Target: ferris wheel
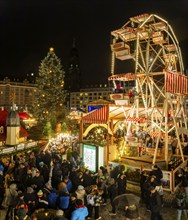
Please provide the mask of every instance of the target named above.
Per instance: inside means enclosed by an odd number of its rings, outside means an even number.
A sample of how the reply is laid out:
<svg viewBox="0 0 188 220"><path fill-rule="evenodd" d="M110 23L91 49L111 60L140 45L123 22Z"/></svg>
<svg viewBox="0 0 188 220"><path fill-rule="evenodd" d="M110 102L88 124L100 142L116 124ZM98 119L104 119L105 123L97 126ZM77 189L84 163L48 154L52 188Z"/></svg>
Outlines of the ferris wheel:
<svg viewBox="0 0 188 220"><path fill-rule="evenodd" d="M135 80L136 96L128 114L132 116L145 118L151 126L149 127L151 134L157 134L157 145L162 134L165 139L165 159L168 160L168 134L174 130L178 139L178 144L183 160L183 154L179 137L179 129L187 129L187 121L185 116L184 103L185 96L188 96L188 78L184 76L184 69L182 56L178 41L172 28L167 21L154 14L142 14L142 15L131 17L127 23L120 28L111 32L112 38L111 48L112 52L111 76L109 77L112 81L116 80L123 81ZM134 62L134 69L132 74L114 74L116 67L116 59L117 60L126 61L132 59Z"/></svg>

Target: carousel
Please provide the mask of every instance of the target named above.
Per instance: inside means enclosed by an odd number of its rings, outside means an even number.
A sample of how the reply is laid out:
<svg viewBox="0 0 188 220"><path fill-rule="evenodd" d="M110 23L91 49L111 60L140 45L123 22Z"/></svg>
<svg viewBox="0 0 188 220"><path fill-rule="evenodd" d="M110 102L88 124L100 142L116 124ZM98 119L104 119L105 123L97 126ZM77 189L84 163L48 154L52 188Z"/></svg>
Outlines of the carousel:
<svg viewBox="0 0 188 220"><path fill-rule="evenodd" d="M170 147L173 138L177 140L176 153L183 164L186 159L183 153L183 149L186 144L188 132L187 127L187 117L185 109L185 101L188 95L188 77L184 75L184 66L181 52L177 38L172 28L166 20L154 14L143 14L133 17L131 17L127 23L118 29L111 32L112 40L111 49L112 53L111 74L107 79L113 88L110 98L114 103L102 107L101 109L94 111L83 116L81 122L81 132L80 139L82 140L93 127L101 125L107 129L106 161L108 161L111 156L115 154L113 147L115 140L117 140L117 131L121 126L121 142L118 143L118 155L122 161L132 157L136 161L149 162L154 165L159 161L163 162L167 168L172 154ZM119 64L126 67L126 61L133 71L120 73L116 73Z"/></svg>

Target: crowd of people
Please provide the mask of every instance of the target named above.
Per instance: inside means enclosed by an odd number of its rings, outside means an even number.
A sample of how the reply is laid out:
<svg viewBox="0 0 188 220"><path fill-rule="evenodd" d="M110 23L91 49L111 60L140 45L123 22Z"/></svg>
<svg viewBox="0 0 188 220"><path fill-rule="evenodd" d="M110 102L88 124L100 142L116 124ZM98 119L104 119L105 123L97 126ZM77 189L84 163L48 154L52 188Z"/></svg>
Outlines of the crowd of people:
<svg viewBox="0 0 188 220"><path fill-rule="evenodd" d="M115 167L109 166L108 168L101 166L97 173L89 171L85 166L76 148L74 150L60 147L53 145L50 150L35 152L37 151L15 155L12 160L0 161L0 209L6 209L6 220L14 219L23 220L36 220L40 219L69 220L101 219L101 206L105 206L110 201L111 210L108 216L115 216L118 210L128 219L140 219L140 215L139 211L140 201L146 205L146 209L151 213L151 220L158 219L163 219L161 212L163 205L163 188L161 182L163 174L160 168L155 164L151 171L143 171L140 176L140 180L141 198L133 194L127 193L127 181L125 168L122 164ZM176 205L178 212L178 220L180 220L183 213L187 215L188 193L188 170L182 169L177 173L180 184L180 188L176 197Z"/></svg>
<svg viewBox="0 0 188 220"><path fill-rule="evenodd" d="M111 202L112 210L108 215L116 215L116 207L118 203L118 199L114 204L114 198L126 192L126 176L124 175L122 167L113 170L109 173L106 168L101 167L96 174L84 167L77 151L73 151L70 157L69 149L58 150L52 147L53 151L49 151L33 152L17 155L7 162L1 161L0 166L0 209L6 209L6 220L14 219L25 220L33 219L34 220L39 219L39 211L43 212L44 215L42 219L46 219L63 220L68 219L72 220L97 219L101 219L100 210L100 206L105 206L108 198ZM67 160L63 159L62 152L70 159ZM50 212L54 213L52 218Z"/></svg>

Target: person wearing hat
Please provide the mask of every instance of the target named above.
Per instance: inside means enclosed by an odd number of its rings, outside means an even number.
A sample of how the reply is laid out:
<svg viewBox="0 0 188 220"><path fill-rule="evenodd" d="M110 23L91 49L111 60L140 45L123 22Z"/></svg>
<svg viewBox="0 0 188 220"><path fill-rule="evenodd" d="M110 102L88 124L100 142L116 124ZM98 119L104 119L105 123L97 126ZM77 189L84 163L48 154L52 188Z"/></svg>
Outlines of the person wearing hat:
<svg viewBox="0 0 188 220"><path fill-rule="evenodd" d="M156 190L154 186L150 186L149 190L150 192L149 200L151 213L151 220L157 219L159 220L163 220L163 218L160 212L161 212L162 207L162 203L161 198L159 194Z"/></svg>
<svg viewBox="0 0 188 220"><path fill-rule="evenodd" d="M42 208L47 209L48 207L48 201L46 195L42 192L44 191L40 190L37 192L38 199L37 208Z"/></svg>
<svg viewBox="0 0 188 220"><path fill-rule="evenodd" d="M67 220L66 216L65 218L64 215L64 211L60 209L56 211L56 218L55 216L54 220Z"/></svg>
<svg viewBox="0 0 188 220"><path fill-rule="evenodd" d="M27 187L27 190L25 194L24 195L24 200L28 207L28 215L30 215L36 210L37 202L37 196L32 187Z"/></svg>
<svg viewBox="0 0 188 220"><path fill-rule="evenodd" d="M77 194L77 198L82 200L83 202L84 205L85 195L86 197L86 190L85 192L84 186L81 185L80 184L75 192Z"/></svg>
<svg viewBox="0 0 188 220"><path fill-rule="evenodd" d="M43 163L45 162L41 161L39 164L39 168L40 174L41 175L43 176L44 180L45 183L49 181L49 175L50 171L47 165Z"/></svg>
<svg viewBox="0 0 188 220"><path fill-rule="evenodd" d="M77 199L76 202L76 209L72 212L71 216L71 220L85 220L85 219L88 215L88 211L87 207L85 207L82 200L81 199Z"/></svg>

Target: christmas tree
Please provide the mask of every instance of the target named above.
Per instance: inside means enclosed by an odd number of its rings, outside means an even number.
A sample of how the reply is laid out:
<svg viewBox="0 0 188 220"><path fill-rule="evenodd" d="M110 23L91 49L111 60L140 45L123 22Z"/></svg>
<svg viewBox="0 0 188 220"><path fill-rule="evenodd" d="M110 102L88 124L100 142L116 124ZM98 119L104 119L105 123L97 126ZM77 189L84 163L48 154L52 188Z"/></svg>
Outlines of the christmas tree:
<svg viewBox="0 0 188 220"><path fill-rule="evenodd" d="M50 49L46 57L42 60L40 65L39 68L39 73L37 78L36 79L36 83L38 87L33 107L33 113L36 118L37 116L37 118L40 123L41 121L44 126L46 126L47 122L49 127L49 121L51 125L53 130L55 130L55 127L58 122L62 120L65 116L66 109L64 103L66 96L66 94L64 88L64 77L65 73L61 64L60 60L56 55L53 48L50 48Z"/></svg>

